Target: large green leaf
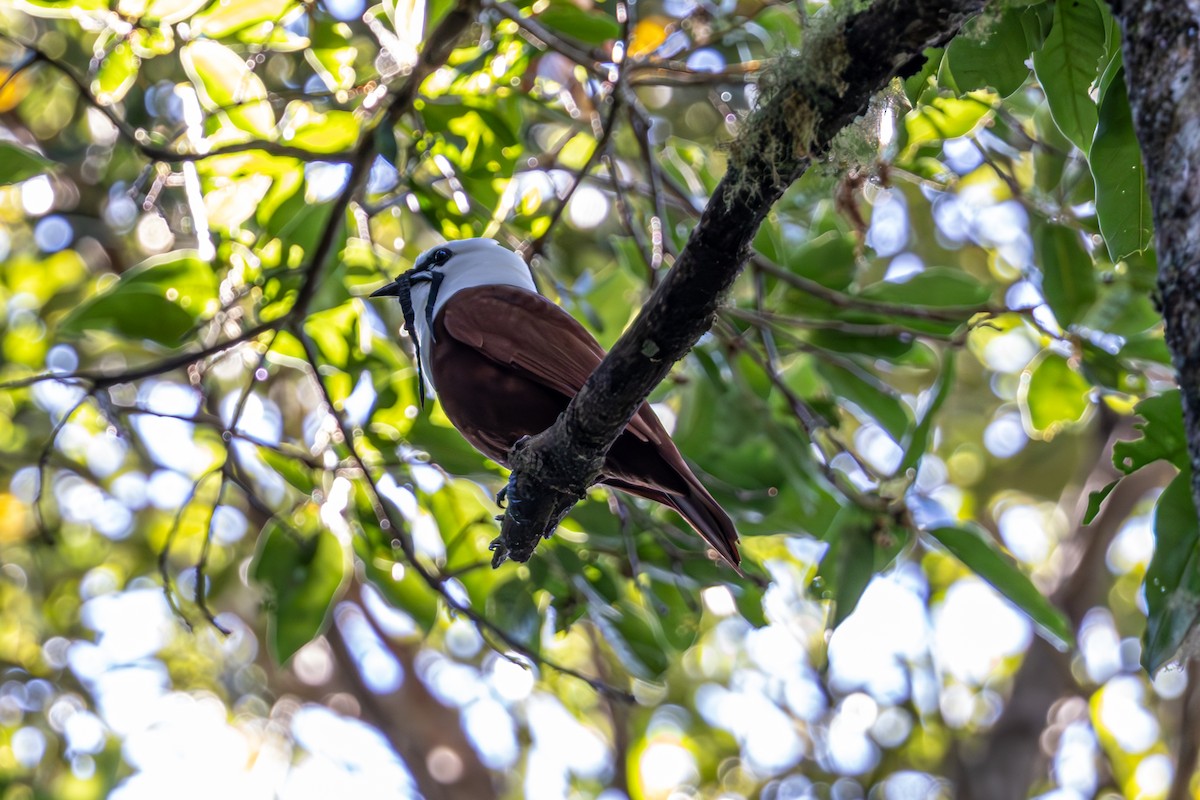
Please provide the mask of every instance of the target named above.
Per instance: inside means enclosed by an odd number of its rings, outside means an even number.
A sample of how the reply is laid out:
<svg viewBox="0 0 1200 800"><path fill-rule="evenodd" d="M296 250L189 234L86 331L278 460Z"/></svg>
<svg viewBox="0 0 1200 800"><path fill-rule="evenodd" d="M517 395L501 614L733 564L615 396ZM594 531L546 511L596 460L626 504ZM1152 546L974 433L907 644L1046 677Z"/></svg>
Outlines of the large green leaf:
<svg viewBox="0 0 1200 800"><path fill-rule="evenodd" d="M1055 3L1053 26L1041 49L1033 54L1034 71L1044 90L1054 121L1062 132L1085 154L1090 150L1097 123L1097 107L1090 94L1091 86L1097 76L1105 50L1105 29L1103 18L1095 0L1060 0Z"/></svg>
<svg viewBox="0 0 1200 800"><path fill-rule="evenodd" d="M1073 638L1070 624L1062 613L1049 602L1010 558L999 550L990 540L974 528L956 526L932 529L927 532L966 566L991 585L1029 617L1041 635L1054 646L1064 650L1072 644Z"/></svg>
<svg viewBox="0 0 1200 800"><path fill-rule="evenodd" d="M268 592L268 645L275 660L282 664L320 633L328 623L331 611L347 573L345 553L336 536L324 529L307 536L272 520L262 533L251 570L252 575Z"/></svg>
<svg viewBox="0 0 1200 800"><path fill-rule="evenodd" d="M1037 227L1035 234L1035 254L1043 275L1042 286L1043 294L1060 325L1065 329L1077 322L1095 301L1097 292L1097 274L1091 257L1084 249L1079 233L1060 225L1044 224Z"/></svg>
<svg viewBox="0 0 1200 800"><path fill-rule="evenodd" d="M1096 213L1112 262L1119 262L1134 253L1150 246L1153 232L1151 209L1145 182L1145 175L1140 146L1135 134L1123 68L1119 68L1101 99L1098 122L1089 161L1096 187Z"/></svg>
<svg viewBox="0 0 1200 800"><path fill-rule="evenodd" d="M1021 18L1024 10L1008 8L997 21L984 17L977 18L981 24L992 26L982 37L975 31L968 31L953 40L946 52L946 60L958 91L963 93L988 87L995 89L1001 96L1006 97L1016 91L1029 76L1029 68L1026 63L1030 50L1029 44Z"/></svg>
<svg viewBox="0 0 1200 800"><path fill-rule="evenodd" d="M61 324L60 331L68 335L79 335L87 331L116 333L133 339L148 339L167 346L177 346L203 315L211 312L216 299L217 282L210 266L193 251L175 251L150 259L125 273L111 288L76 307Z"/></svg>
<svg viewBox="0 0 1200 800"><path fill-rule="evenodd" d="M1193 498L1191 470L1184 468L1160 496L1156 505L1154 520L1155 550L1145 577L1145 594L1148 620L1141 663L1152 674L1175 655L1200 616L1200 524Z"/></svg>

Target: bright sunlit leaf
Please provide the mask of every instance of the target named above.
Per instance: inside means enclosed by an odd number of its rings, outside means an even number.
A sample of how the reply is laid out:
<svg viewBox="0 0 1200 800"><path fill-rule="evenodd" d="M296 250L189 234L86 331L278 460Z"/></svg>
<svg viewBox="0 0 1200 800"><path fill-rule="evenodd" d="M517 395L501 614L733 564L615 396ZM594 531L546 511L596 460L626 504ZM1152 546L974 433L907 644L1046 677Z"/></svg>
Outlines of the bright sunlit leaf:
<svg viewBox="0 0 1200 800"><path fill-rule="evenodd" d="M1066 358L1048 350L1040 356L1023 377L1019 397L1022 416L1030 433L1049 440L1066 426L1079 422L1092 406L1092 386L1080 373L1071 367Z"/></svg>
<svg viewBox="0 0 1200 800"><path fill-rule="evenodd" d="M237 2L216 2L207 10L193 19L192 24L195 30L210 38L222 38L240 30L257 24L278 21L295 4L295 0L241 0Z"/></svg>
<svg viewBox="0 0 1200 800"><path fill-rule="evenodd" d="M92 93L100 105L111 105L121 101L133 85L137 78L140 61L129 42L118 43L103 59L91 86Z"/></svg>
<svg viewBox="0 0 1200 800"><path fill-rule="evenodd" d="M261 78L253 72L244 59L228 47L211 40L196 40L181 48L180 57L183 65L197 91L203 105L209 112L222 112L234 126L247 133L270 139L274 135L275 115L267 99L266 88Z"/></svg>

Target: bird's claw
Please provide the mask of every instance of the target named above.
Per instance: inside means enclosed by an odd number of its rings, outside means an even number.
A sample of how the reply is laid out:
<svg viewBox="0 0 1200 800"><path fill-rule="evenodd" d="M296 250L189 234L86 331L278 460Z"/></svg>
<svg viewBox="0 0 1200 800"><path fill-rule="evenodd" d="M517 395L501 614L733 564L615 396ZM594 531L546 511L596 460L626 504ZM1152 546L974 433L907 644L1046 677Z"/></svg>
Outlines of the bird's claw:
<svg viewBox="0 0 1200 800"><path fill-rule="evenodd" d="M489 544L489 550L493 552L491 563L492 569L497 569L508 559L509 551L507 546L503 541L503 537L498 537Z"/></svg>

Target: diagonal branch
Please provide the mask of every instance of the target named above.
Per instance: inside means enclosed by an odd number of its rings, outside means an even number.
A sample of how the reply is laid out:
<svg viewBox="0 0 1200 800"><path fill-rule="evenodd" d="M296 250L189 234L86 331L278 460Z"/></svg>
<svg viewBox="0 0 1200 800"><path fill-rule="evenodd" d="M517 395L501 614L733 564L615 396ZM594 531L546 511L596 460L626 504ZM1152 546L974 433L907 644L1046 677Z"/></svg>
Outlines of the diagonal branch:
<svg viewBox="0 0 1200 800"><path fill-rule="evenodd" d="M649 393L712 325L718 306L749 258L751 241L772 206L813 161L827 151L834 135L866 110L869 99L894 76L910 74L921 65L925 49L945 44L970 16L982 9L986 0L880 0L858 13L826 16L825 24L812 26L801 55L781 61L762 82L762 101L733 145L730 164L674 267L634 322L554 425L539 435L518 443L510 454L509 509L502 524L501 543L523 561L599 475L605 454Z"/></svg>

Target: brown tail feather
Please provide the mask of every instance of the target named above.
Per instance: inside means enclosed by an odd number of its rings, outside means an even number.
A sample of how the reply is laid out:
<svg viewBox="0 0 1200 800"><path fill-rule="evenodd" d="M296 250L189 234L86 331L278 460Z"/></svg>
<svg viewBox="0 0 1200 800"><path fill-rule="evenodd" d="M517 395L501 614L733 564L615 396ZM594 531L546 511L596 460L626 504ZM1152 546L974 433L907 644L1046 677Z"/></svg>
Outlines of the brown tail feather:
<svg viewBox="0 0 1200 800"><path fill-rule="evenodd" d="M725 511L694 477L687 482L689 491L687 495L669 494L660 490L627 482L616 478L606 478L603 483L631 494L652 500L673 509L740 575L746 576L740 567L740 555L738 549L738 535L733 522Z"/></svg>
<svg viewBox="0 0 1200 800"><path fill-rule="evenodd" d="M701 494L693 489L692 493L685 496L666 495L661 502L675 509L740 575L745 575L740 567L740 554L738 550L738 534L731 519L721 506L704 489Z"/></svg>

